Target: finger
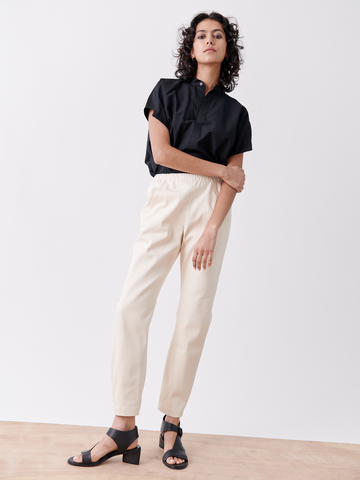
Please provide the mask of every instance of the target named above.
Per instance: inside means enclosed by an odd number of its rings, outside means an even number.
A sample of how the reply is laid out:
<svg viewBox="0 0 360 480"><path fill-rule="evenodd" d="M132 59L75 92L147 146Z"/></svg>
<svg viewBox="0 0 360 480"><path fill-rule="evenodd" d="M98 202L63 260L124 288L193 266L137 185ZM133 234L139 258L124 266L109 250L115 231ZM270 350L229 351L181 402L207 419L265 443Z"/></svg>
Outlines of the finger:
<svg viewBox="0 0 360 480"><path fill-rule="evenodd" d="M201 262L203 254L203 252L199 252L196 260L196 265L198 270L200 271L201 269Z"/></svg>
<svg viewBox="0 0 360 480"><path fill-rule="evenodd" d="M198 268L199 263L201 260L202 254L202 250L200 250L197 248L195 248L194 251L192 259L193 265L193 266L195 269Z"/></svg>
<svg viewBox="0 0 360 480"><path fill-rule="evenodd" d="M204 252L204 254L202 258L202 266L205 271L207 263L208 256L208 252Z"/></svg>
<svg viewBox="0 0 360 480"><path fill-rule="evenodd" d="M196 269L196 260L197 254L195 250L194 251L192 259L193 268Z"/></svg>
<svg viewBox="0 0 360 480"><path fill-rule="evenodd" d="M212 258L212 253L210 250L208 258L208 266L209 268L212 264L212 262L213 256Z"/></svg>

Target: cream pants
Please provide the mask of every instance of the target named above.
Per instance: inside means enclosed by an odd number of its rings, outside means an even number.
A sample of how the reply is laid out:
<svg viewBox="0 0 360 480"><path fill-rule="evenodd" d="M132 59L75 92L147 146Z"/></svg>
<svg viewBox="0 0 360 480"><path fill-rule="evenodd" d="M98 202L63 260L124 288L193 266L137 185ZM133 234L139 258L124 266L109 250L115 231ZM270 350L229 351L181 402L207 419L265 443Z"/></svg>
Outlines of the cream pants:
<svg viewBox="0 0 360 480"><path fill-rule="evenodd" d="M212 315L212 308L231 224L231 208L218 232L212 266L200 271L193 268L192 257L195 245L203 232L214 208L222 182L220 178L184 173L170 174L159 174L154 177L148 189L148 200L141 211L141 227L139 236L135 240L131 264L117 308L111 366L113 398L115 415L134 416L139 414L146 372L148 332L159 292L176 259L180 253L181 289L175 328L165 364L158 408L163 413L176 417L181 417L190 395Z"/></svg>

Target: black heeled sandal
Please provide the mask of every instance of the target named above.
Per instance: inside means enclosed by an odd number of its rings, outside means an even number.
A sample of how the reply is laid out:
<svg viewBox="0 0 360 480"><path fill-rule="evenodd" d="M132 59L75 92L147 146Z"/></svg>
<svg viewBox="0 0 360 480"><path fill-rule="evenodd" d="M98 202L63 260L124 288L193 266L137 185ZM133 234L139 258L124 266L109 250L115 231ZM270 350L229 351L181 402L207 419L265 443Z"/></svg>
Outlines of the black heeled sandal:
<svg viewBox="0 0 360 480"><path fill-rule="evenodd" d="M135 448L127 449L127 447L133 443L139 436L136 425L133 430L127 431L122 431L111 428L107 431L107 435L114 440L118 447L118 449L110 452L102 457L96 462L91 462L91 450L96 446L98 442L90 449L82 452L82 462L75 462L71 456L68 460L69 465L80 466L85 467L96 466L101 464L110 458L117 455L123 455L123 462L139 465L140 459L141 448L139 444Z"/></svg>
<svg viewBox="0 0 360 480"><path fill-rule="evenodd" d="M188 458L187 456L181 440L183 433L182 429L180 427L180 421L178 426L171 423L165 421L166 415L164 415L161 426L159 443L159 447L164 448L164 437L163 435L165 431L173 431L177 432L177 434L173 448L165 452L162 458L164 465L170 468L175 469L182 469L188 467ZM169 464L166 460L169 456L181 458L185 460L185 462L178 464Z"/></svg>

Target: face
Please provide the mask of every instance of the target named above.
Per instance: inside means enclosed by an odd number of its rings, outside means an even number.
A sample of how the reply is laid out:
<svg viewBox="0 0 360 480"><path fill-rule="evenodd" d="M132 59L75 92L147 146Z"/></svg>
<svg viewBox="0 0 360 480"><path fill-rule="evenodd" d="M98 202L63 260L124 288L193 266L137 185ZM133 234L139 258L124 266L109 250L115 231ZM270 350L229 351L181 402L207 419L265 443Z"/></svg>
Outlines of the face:
<svg viewBox="0 0 360 480"><path fill-rule="evenodd" d="M218 21L210 19L205 19L198 24L196 28L196 32L193 43L193 47L191 51L191 57L197 60L198 64L203 63L207 64L214 63L221 63L224 59L225 55L227 55L227 47L226 36L222 26ZM205 51L210 47L212 50Z"/></svg>

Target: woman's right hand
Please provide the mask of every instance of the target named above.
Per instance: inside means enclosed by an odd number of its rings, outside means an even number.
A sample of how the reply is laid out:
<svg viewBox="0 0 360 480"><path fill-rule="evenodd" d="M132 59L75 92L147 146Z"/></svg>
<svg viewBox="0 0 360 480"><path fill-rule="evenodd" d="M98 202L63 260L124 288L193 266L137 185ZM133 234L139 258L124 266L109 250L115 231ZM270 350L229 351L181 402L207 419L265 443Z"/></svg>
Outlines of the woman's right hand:
<svg viewBox="0 0 360 480"><path fill-rule="evenodd" d="M245 173L243 169L236 165L228 165L227 167L226 165L225 175L223 176L223 180L227 183L238 192L238 193L242 191L244 187L245 177Z"/></svg>

